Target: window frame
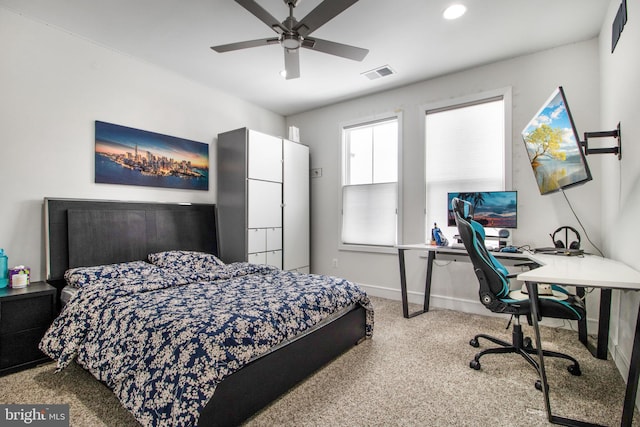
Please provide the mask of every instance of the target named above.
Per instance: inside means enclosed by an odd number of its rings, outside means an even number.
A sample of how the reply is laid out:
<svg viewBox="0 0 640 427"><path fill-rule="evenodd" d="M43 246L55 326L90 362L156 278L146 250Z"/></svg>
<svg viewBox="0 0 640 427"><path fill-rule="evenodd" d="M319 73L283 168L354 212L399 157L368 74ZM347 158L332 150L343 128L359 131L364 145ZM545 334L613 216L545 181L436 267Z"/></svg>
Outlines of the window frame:
<svg viewBox="0 0 640 427"><path fill-rule="evenodd" d="M427 169L426 164L427 160L426 123L426 117L428 113L450 110L484 103L497 99L502 98L504 105L504 148L503 152L504 158L504 186L503 190L513 190L513 174L512 170L513 160L512 102L512 86L500 88L481 92L456 98L433 102L424 104L420 106L421 128L421 139L423 142L423 204L422 236L426 239L430 233L430 229L427 223L428 216L427 195Z"/></svg>
<svg viewBox="0 0 640 427"><path fill-rule="evenodd" d="M402 238L403 223L402 206L402 173L403 119L401 111L393 111L371 116L345 121L339 124L339 129L340 153L339 157L340 167L340 177L338 181L338 250L345 251L367 252L380 253L397 253L395 245L398 245ZM369 125L395 119L397 122L398 136L397 151L397 198L396 203L397 211L396 215L397 219L396 224L396 243L394 246L381 246L377 245L345 243L342 242L343 218L343 189L348 166L346 160L346 152L347 148L345 138L345 130L352 128Z"/></svg>

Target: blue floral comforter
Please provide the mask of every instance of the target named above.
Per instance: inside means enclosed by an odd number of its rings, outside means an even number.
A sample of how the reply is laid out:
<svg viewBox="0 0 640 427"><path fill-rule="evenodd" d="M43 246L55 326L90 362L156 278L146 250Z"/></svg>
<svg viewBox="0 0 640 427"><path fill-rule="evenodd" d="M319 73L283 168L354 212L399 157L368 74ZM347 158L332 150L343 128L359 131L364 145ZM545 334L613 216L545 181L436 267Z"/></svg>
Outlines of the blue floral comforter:
<svg viewBox="0 0 640 427"><path fill-rule="evenodd" d="M267 352L276 345L292 338L343 308L359 303L367 309L367 336L371 337L373 329L373 310L367 295L354 284L344 279L317 275L303 275L266 266L238 263L188 272L142 263L132 271L116 274L88 275L92 280L84 283L46 333L40 344L41 351L57 361L59 371L74 360L111 388L126 408L145 426L188 426L196 424L200 412L211 398L218 383L253 359Z"/></svg>

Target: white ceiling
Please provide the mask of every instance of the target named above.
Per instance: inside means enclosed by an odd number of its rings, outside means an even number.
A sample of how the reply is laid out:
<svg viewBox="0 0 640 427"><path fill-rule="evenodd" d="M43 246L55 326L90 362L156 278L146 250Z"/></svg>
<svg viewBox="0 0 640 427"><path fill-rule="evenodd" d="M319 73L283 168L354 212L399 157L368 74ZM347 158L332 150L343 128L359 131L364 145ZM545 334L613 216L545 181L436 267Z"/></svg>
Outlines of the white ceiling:
<svg viewBox="0 0 640 427"><path fill-rule="evenodd" d="M0 6L75 34L99 44L171 70L205 85L219 89L283 115L289 115L347 99L404 85L495 61L592 38L598 35L610 0L361 0L311 34L316 37L368 49L370 53L361 63L305 49L300 52L301 78L287 81L278 74L284 67L282 47L277 44L225 53L215 53L210 46L275 36L277 34L233 0L0 0ZM280 21L288 16L288 9L283 0L255 0ZM453 2L465 4L469 9L463 17L455 21L444 21L442 11ZM360 74L383 65L389 65L397 74L373 81ZM299 21L322 0L301 0L293 13Z"/></svg>

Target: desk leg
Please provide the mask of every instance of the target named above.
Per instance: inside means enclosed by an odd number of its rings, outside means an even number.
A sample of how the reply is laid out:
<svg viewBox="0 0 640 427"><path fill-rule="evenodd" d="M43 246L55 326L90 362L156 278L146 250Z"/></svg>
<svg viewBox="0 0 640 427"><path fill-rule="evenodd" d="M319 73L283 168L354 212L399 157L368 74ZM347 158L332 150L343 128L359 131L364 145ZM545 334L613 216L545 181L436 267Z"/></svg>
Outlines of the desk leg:
<svg viewBox="0 0 640 427"><path fill-rule="evenodd" d="M398 253L400 273L401 296L402 300L403 314L404 318L411 318L428 311L429 309L429 305L431 281L432 266L435 255L433 251L429 251L428 255L427 276L425 286L423 309L410 313L408 307L408 296L406 275L404 249L398 249Z"/></svg>
<svg viewBox="0 0 640 427"><path fill-rule="evenodd" d="M610 314L612 294L612 290L604 288L600 290L600 301L598 327L597 342L595 348L588 342L587 329L587 315L578 322L579 340L589 349L593 356L603 360L607 360L608 345L610 321ZM576 287L576 295L582 299L585 295L585 287Z"/></svg>
<svg viewBox="0 0 640 427"><path fill-rule="evenodd" d="M534 331L538 356L539 374L542 387L542 390L545 406L549 422L553 422L553 420L548 393L548 385L544 363L539 326L539 312L537 290L537 282L531 282L525 281L530 301L531 311L531 318Z"/></svg>
<svg viewBox="0 0 640 427"><path fill-rule="evenodd" d="M425 312L429 311L430 295L432 277L433 263L435 256L435 251L429 251L428 254L427 268L425 284L424 301L423 308Z"/></svg>
<svg viewBox="0 0 640 427"><path fill-rule="evenodd" d="M576 427L603 427L597 424L581 421L553 415L551 409L548 388L548 383L545 369L543 351L539 327L540 311L538 304L538 295L537 282L525 281L530 301L531 311L531 317L535 335L537 352L538 358L539 372L548 420L552 423L565 426ZM624 410L623 413L623 426L631 426L629 418L629 424L624 424ZM636 339L640 333L640 331L637 327L636 332ZM637 388L638 373L636 371L635 375ZM630 405L631 411L633 415L634 404ZM631 399L635 400L635 388ZM635 356L640 358L640 351L638 351ZM627 407L627 401L625 397L625 410ZM636 350L636 345L634 340L634 350ZM638 322L640 322L640 309ZM640 339L637 346L640 347ZM626 390L629 392L629 385Z"/></svg>
<svg viewBox="0 0 640 427"><path fill-rule="evenodd" d="M579 340L585 347L589 348L588 338L587 321L586 308L585 309L585 316L578 321L578 334ZM584 301L585 301L585 307L586 307L585 294L585 287L576 286L576 296Z"/></svg>
<svg viewBox="0 0 640 427"><path fill-rule="evenodd" d="M624 402L621 426L631 426L633 417L640 373L640 309L639 307L631 357Z"/></svg>
<svg viewBox="0 0 640 427"><path fill-rule="evenodd" d="M399 264L400 274L401 296L402 301L403 313L404 318L409 318L407 288L406 277L404 249L398 249Z"/></svg>
<svg viewBox="0 0 640 427"><path fill-rule="evenodd" d="M612 289L606 289L602 288L600 292L600 304L599 317L598 336L597 347L595 356L600 359L607 360L608 344L609 336Z"/></svg>

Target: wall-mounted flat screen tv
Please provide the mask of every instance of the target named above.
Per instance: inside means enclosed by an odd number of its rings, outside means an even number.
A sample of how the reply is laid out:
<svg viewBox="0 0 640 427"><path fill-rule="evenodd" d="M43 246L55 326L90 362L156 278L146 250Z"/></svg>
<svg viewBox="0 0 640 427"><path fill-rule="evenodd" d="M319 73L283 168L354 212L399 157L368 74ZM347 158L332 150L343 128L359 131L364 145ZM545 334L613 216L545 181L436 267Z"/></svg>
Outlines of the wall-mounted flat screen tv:
<svg viewBox="0 0 640 427"><path fill-rule="evenodd" d="M558 87L522 131L522 135L539 190L542 195L552 193L556 191L587 182L592 178L568 104L562 87Z"/></svg>
<svg viewBox="0 0 640 427"><path fill-rule="evenodd" d="M457 198L465 200L472 204L473 208L473 219L482 225L487 228L517 228L517 191L491 191L487 192L452 192L448 193L448 226L456 226L455 221L455 217L451 205L452 198Z"/></svg>

